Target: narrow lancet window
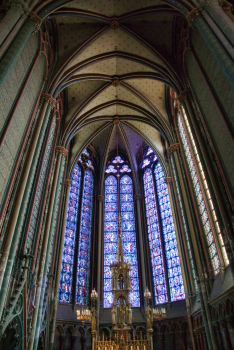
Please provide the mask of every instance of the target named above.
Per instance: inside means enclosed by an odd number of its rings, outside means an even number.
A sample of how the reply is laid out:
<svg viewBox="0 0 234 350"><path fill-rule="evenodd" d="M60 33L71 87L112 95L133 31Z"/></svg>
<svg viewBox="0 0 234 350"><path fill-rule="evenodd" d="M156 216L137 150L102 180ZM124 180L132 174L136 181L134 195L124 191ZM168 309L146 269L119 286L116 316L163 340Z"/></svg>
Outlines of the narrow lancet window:
<svg viewBox="0 0 234 350"><path fill-rule="evenodd" d="M185 299L184 287L183 282L179 256L170 200L167 185L165 181L165 175L161 164L151 148L147 148L144 153L140 166L143 172L143 178L145 201L145 207L147 219L147 224L151 263L152 267L152 275L154 290L155 304L162 304L170 301L174 302L180 300Z"/></svg>
<svg viewBox="0 0 234 350"><path fill-rule="evenodd" d="M214 234L212 228L212 224L210 218L208 214L207 201L205 200L201 185L195 164L195 160L195 158L198 166L200 174L208 201L214 220L219 237L222 248L224 259L227 265L229 263L223 241L216 215L214 208L213 203L205 176L198 152L190 127L186 114L183 108L182 110L185 122L185 125L180 114L178 114L178 122L179 130L184 150L194 189L198 204L199 211L201 216L201 220L204 230L207 244L214 271L216 275L220 270L220 261L218 255L217 248L215 243ZM187 129L190 140L189 141L186 132L186 127ZM193 152L195 156L194 160L193 158L192 152ZM191 143L191 148L189 143Z"/></svg>
<svg viewBox="0 0 234 350"><path fill-rule="evenodd" d="M83 195L82 199L81 218L80 228L79 245L78 257L77 274L76 303L79 305L87 305L89 297L89 288L90 266L90 255L91 241L93 209L93 193L94 179L91 170L86 170L84 178Z"/></svg>
<svg viewBox="0 0 234 350"><path fill-rule="evenodd" d="M122 236L125 261L131 265L130 278L131 288L130 297L130 301L133 307L140 307L139 279L136 242L135 221L133 195L133 185L131 176L127 175L131 173L131 169L127 161L118 156L116 156L113 160L108 162L105 173L108 174L105 181L105 215L104 238L104 280L103 293L104 307L111 307L113 300L111 279L112 275L110 269L111 262L115 262L117 257L118 235L118 224L117 220L118 216L118 212L120 212L122 217Z"/></svg>
<svg viewBox="0 0 234 350"><path fill-rule="evenodd" d="M63 302L67 303L71 302L72 288L73 267L74 261L74 253L76 237L77 229L77 223L79 207L79 201L81 185L81 170L80 165L76 164L73 172L72 179L72 184L70 190L68 204L66 225L65 232L63 252L61 272L60 278L59 297L59 302Z"/></svg>

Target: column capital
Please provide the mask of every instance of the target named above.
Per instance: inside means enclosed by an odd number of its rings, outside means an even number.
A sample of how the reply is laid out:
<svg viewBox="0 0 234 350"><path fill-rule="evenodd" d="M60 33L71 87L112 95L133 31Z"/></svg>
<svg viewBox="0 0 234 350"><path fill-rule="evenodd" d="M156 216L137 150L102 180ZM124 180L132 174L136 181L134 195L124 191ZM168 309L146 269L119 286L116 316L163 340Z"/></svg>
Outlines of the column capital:
<svg viewBox="0 0 234 350"><path fill-rule="evenodd" d="M192 10L186 17L188 22L190 26L193 26L195 21L196 21L196 19L202 16L200 10L199 10L196 8Z"/></svg>
<svg viewBox="0 0 234 350"><path fill-rule="evenodd" d="M134 196L134 200L138 201L142 199L142 195L141 194L137 194Z"/></svg>
<svg viewBox="0 0 234 350"><path fill-rule="evenodd" d="M172 177L165 177L164 179L165 183L169 184L173 182Z"/></svg>
<svg viewBox="0 0 234 350"><path fill-rule="evenodd" d="M191 93L191 91L189 90L183 90L185 91L181 91L179 96L177 96L176 100L177 98L177 100L180 104L184 102L183 101L187 98L188 98Z"/></svg>
<svg viewBox="0 0 234 350"><path fill-rule="evenodd" d="M56 102L56 101L50 94L42 93L41 95L41 99L46 101L51 107L55 107L54 106Z"/></svg>
<svg viewBox="0 0 234 350"><path fill-rule="evenodd" d="M227 330L227 323L225 319L221 319L219 322L219 323L223 330Z"/></svg>
<svg viewBox="0 0 234 350"><path fill-rule="evenodd" d="M72 335L71 338L72 342L73 342L77 341L75 340L78 339L78 336L76 335Z"/></svg>
<svg viewBox="0 0 234 350"><path fill-rule="evenodd" d="M56 146L56 150L55 148L56 153L61 153L63 155L67 156L68 152L69 151L64 148L65 147L60 146Z"/></svg>
<svg viewBox="0 0 234 350"><path fill-rule="evenodd" d="M174 152L179 150L179 143L174 143L176 144L173 144L167 148L168 155L169 154L170 154Z"/></svg>
<svg viewBox="0 0 234 350"><path fill-rule="evenodd" d="M71 179L70 179L66 179L64 182L65 186L69 187L70 185L71 187L72 181Z"/></svg>
<svg viewBox="0 0 234 350"><path fill-rule="evenodd" d="M232 14L233 9L233 5L229 2L226 0L222 0L221 2L221 6L224 12L227 11L231 12Z"/></svg>
<svg viewBox="0 0 234 350"><path fill-rule="evenodd" d="M97 198L97 200L103 202L104 198L104 196L102 195L98 195Z"/></svg>
<svg viewBox="0 0 234 350"><path fill-rule="evenodd" d="M32 33L34 33L40 28L42 21L40 17L38 16L33 12L31 12L28 17L27 20L33 24L35 29L36 30Z"/></svg>

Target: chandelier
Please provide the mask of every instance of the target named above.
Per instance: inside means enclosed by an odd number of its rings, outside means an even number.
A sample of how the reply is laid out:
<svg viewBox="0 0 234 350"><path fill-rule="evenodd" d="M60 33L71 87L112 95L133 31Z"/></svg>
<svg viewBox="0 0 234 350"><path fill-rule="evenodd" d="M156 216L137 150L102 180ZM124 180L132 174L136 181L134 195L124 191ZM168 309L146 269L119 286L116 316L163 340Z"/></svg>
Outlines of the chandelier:
<svg viewBox="0 0 234 350"><path fill-rule="evenodd" d="M87 321L91 322L91 311L87 308L88 309L83 309L82 307L81 311L79 308L76 312L77 312L77 320L81 320L83 324Z"/></svg>

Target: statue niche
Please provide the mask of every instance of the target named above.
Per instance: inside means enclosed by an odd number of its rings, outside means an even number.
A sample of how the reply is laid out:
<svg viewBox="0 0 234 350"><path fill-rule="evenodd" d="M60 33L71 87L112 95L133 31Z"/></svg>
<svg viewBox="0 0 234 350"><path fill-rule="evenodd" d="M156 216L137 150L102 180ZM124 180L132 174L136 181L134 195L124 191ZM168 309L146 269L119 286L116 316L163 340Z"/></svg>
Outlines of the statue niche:
<svg viewBox="0 0 234 350"><path fill-rule="evenodd" d="M124 278L122 274L120 274L118 278L118 289L124 289Z"/></svg>

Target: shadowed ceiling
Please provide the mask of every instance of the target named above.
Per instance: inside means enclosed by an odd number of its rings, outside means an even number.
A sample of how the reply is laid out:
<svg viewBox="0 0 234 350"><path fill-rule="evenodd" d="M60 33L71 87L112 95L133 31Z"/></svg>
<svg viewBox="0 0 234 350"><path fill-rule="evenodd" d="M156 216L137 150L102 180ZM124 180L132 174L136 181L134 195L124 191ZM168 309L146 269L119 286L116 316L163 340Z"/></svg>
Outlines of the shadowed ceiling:
<svg viewBox="0 0 234 350"><path fill-rule="evenodd" d="M78 157L83 148L90 144L94 146L101 162L105 162L109 154L116 149L116 127L119 134L119 148L132 158L132 163L137 171L136 155L143 143L150 145L163 158L163 151L162 138L169 144L173 142L173 138L166 109L166 86L170 86L179 93L182 85L174 56L175 41L173 36L176 18L183 16L177 5L166 1L107 0L95 1L72 1L62 5L50 14L49 18L53 18L56 23L58 40L58 58L56 68L56 74L51 85L51 92L55 97L61 91L65 89L67 98L67 110L63 143L66 148L71 140L72 165ZM183 8L190 12L192 6L189 2L183 1ZM118 118L119 124L113 123Z"/></svg>

